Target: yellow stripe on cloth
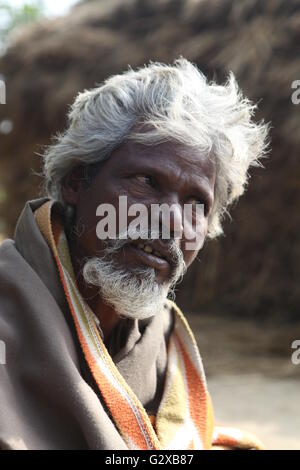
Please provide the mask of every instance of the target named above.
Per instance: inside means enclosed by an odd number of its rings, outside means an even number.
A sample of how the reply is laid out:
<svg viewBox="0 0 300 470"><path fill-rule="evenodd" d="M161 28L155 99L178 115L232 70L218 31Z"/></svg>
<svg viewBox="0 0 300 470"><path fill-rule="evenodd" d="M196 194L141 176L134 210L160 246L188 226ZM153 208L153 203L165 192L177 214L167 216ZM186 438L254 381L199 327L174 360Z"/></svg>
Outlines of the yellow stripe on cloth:
<svg viewBox="0 0 300 470"><path fill-rule="evenodd" d="M186 399L186 385L184 379L184 369L180 357L177 352L173 337L171 338L169 343L168 358L168 367L164 392L162 400L159 408L157 414L156 431L161 444L164 449L167 445L169 449L176 448L176 443L180 445L184 445L184 440L188 437L186 427L185 425L188 418L188 403Z"/></svg>

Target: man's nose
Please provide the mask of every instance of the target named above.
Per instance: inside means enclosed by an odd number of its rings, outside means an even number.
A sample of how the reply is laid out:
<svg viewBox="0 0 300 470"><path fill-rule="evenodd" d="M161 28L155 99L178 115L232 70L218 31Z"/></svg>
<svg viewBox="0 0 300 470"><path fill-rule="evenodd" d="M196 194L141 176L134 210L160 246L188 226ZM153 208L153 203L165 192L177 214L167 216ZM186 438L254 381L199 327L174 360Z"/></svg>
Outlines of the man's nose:
<svg viewBox="0 0 300 470"><path fill-rule="evenodd" d="M164 211L160 212L161 224L162 229L168 229L169 227L170 238L181 239L183 235L183 212L181 206L176 198L171 198L173 199L163 202L168 206L169 210Z"/></svg>
<svg viewBox="0 0 300 470"><path fill-rule="evenodd" d="M174 238L181 239L183 235L183 222L182 209L180 205L176 204L170 214L170 233L173 239Z"/></svg>

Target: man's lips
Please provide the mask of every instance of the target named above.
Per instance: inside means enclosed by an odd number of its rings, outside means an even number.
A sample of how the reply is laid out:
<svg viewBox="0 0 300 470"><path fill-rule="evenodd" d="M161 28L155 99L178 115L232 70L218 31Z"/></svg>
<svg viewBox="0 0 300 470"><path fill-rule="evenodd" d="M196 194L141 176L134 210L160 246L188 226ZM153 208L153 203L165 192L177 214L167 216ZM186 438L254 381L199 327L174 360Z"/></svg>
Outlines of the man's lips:
<svg viewBox="0 0 300 470"><path fill-rule="evenodd" d="M130 245L126 247L129 253L130 252L134 257L134 258L139 260L144 264L146 264L153 268L161 270L162 269L170 269L170 265L168 261L153 254L147 253L144 251L138 248L134 245Z"/></svg>
<svg viewBox="0 0 300 470"><path fill-rule="evenodd" d="M171 267L171 259L168 250L162 246L156 241L144 240L140 240L126 246L126 251L136 259L149 266L159 270L165 270L169 271Z"/></svg>
<svg viewBox="0 0 300 470"><path fill-rule="evenodd" d="M168 264L173 264L173 260L170 254L170 251L166 243L159 239L155 239L153 240L149 239L143 240L138 239L132 243L137 246L137 248L141 249L141 250L158 257L164 259L170 263Z"/></svg>

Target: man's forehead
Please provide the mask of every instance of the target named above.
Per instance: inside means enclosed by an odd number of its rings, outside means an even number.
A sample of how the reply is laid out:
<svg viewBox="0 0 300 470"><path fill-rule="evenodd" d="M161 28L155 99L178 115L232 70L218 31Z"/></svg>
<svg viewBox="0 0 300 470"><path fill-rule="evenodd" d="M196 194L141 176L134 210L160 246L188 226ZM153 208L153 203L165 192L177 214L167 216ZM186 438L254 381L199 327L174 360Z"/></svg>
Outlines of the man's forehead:
<svg viewBox="0 0 300 470"><path fill-rule="evenodd" d="M174 142L167 142L154 145L145 145L129 141L120 146L115 153L115 166L125 167L129 165L132 169L136 167L137 169L142 166L151 169L152 167L159 168L169 167L174 169L183 170L188 173L190 172L195 177L198 173L200 177L204 172L208 179L213 179L215 172L215 165L214 158L209 154L196 148Z"/></svg>

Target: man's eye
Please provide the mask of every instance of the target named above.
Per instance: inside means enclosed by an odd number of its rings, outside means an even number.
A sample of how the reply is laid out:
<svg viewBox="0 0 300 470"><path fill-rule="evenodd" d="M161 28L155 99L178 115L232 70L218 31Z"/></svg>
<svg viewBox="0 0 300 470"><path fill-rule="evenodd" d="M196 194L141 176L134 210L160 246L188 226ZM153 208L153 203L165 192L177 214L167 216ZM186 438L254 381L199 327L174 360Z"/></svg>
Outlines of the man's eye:
<svg viewBox="0 0 300 470"><path fill-rule="evenodd" d="M196 205L201 204L205 205L205 203L203 202L204 201L198 198L193 198L195 197L191 198L190 198L188 202L189 204Z"/></svg>
<svg viewBox="0 0 300 470"><path fill-rule="evenodd" d="M148 175L137 175L136 177L138 181L144 184L147 184L148 186L155 187L155 182L153 177Z"/></svg>
<svg viewBox="0 0 300 470"><path fill-rule="evenodd" d="M207 212L207 205L205 201L203 199L195 197L191 197L188 201L188 204L192 204L194 207L198 207L199 205L199 209L202 205L203 206L204 212L205 215Z"/></svg>

